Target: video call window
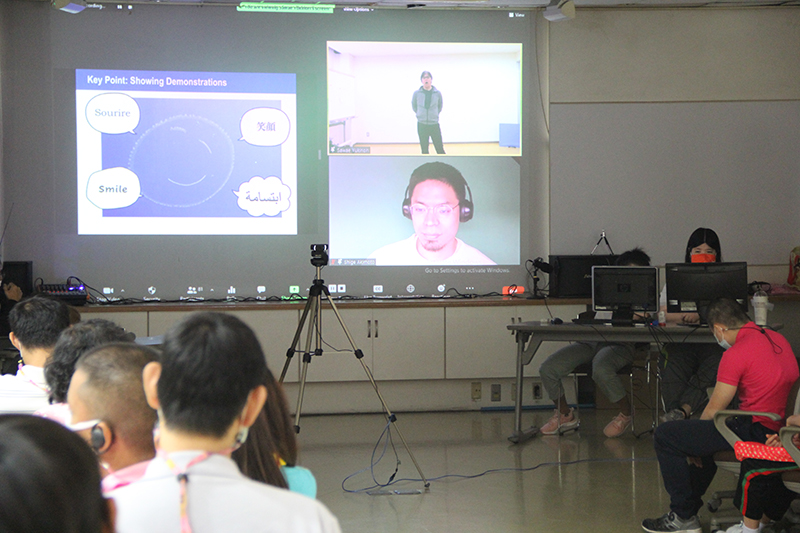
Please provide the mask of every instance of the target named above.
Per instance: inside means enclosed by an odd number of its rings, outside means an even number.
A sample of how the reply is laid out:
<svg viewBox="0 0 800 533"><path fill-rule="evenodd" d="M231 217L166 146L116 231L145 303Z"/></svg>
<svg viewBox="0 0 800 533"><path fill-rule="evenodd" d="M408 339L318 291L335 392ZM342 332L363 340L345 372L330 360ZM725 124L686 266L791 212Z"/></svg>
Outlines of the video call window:
<svg viewBox="0 0 800 533"><path fill-rule="evenodd" d="M521 156L521 44L477 43L421 43L328 41L327 46L328 82L328 150L330 155L386 155L407 156L424 154L486 156Z"/></svg>

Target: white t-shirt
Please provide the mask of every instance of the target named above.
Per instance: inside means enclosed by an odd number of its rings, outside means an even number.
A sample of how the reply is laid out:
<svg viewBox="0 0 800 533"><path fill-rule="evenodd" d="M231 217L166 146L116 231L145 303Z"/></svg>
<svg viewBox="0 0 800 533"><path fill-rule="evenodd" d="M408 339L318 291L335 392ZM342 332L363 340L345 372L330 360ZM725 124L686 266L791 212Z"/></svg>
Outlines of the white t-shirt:
<svg viewBox="0 0 800 533"><path fill-rule="evenodd" d="M377 266L408 266L419 265L423 266L434 265L495 265L496 263L475 248L468 245L456 237L457 244L455 252L449 257L445 259L431 260L421 256L417 248L417 236L415 234L408 238L382 247L370 254L369 258L375 258Z"/></svg>
<svg viewBox="0 0 800 533"><path fill-rule="evenodd" d="M242 475L235 463L228 457L216 454L188 467L187 475L187 505L189 521L194 533L242 532L253 533L341 533L338 521L326 507L318 501L290 491L254 481ZM106 495L114 498L117 509L116 533L175 533L181 531L180 516L180 483L164 458L159 456L151 461L143 477L130 484L111 491ZM202 455L199 451L174 452L169 456L181 472L192 461Z"/></svg>
<svg viewBox="0 0 800 533"><path fill-rule="evenodd" d="M31 414L49 405L47 388L43 368L27 365L23 365L14 376L9 374L0 376L0 413Z"/></svg>

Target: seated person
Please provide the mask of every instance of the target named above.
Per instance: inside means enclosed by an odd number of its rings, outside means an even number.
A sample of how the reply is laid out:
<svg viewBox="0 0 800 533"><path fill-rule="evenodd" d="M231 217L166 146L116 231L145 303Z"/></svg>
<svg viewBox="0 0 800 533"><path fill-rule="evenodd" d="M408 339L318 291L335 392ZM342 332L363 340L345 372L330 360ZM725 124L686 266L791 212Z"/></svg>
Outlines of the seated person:
<svg viewBox="0 0 800 533"><path fill-rule="evenodd" d="M165 336L159 361L147 364L143 373L144 390L149 404L158 411L159 425L158 453L139 480L111 491L118 510L117 533L173 533L191 528L195 533L224 531L269 532L283 531L324 533L340 531L337 519L319 502L298 494L249 479L242 474L230 457L231 452L246 440L248 431L260 412L266 399L266 359L253 331L237 318L228 314L206 312L191 314L168 331Z"/></svg>
<svg viewBox="0 0 800 533"><path fill-rule="evenodd" d="M144 395L142 373L145 366L158 359L158 353L151 348L128 342L105 344L89 351L78 359L68 390L67 397L72 417L69 427L84 437L95 452L107 474L103 480L103 490L107 493L141 478L149 462L155 455L153 432L157 417L155 412L148 404Z"/></svg>
<svg viewBox="0 0 800 533"><path fill-rule="evenodd" d="M51 405L39 410L35 414L49 418L64 424L69 423L70 412L67 403L67 393L77 360L83 354L95 347L104 344L115 342L132 342L136 336L112 322L104 319L91 319L74 324L61 332L50 357L45 364L44 369L45 378L49 391L49 400Z"/></svg>
<svg viewBox="0 0 800 533"><path fill-rule="evenodd" d="M52 351L60 333L69 326L69 313L66 305L57 300L40 296L35 296L17 303L8 315L12 332L8 335L12 343L19 351L24 364L19 367L16 375L0 375L0 412L31 414L48 405L48 393L43 368Z"/></svg>
<svg viewBox="0 0 800 533"><path fill-rule="evenodd" d="M283 389L268 369L265 384L267 391L267 399L262 410L250 430L246 441L240 448L232 453L232 457L244 474L252 479L294 491L315 499L317 489L316 480L309 470L297 465L297 444L296 435Z"/></svg>
<svg viewBox="0 0 800 533"><path fill-rule="evenodd" d="M696 513L703 505L702 497L709 486L716 472L713 454L719 451L730 450L731 446L714 426L713 417L716 412L727 407L738 393L741 410L776 413L783 416L789 392L800 374L797 361L788 342L781 334L758 327L734 300L717 299L709 306L707 319L710 331L725 351L722 358L714 391L699 420L693 419L669 421L658 426L654 434L654 445L666 491L670 497L670 512L654 519L645 519L642 523L643 530L652 533L701 533L702 529ZM758 416L732 419L727 425L743 440L765 443L769 434L777 432L782 423Z"/></svg>
<svg viewBox="0 0 800 533"><path fill-rule="evenodd" d="M661 421L687 419L694 413L701 412L708 399L707 389L715 385L717 372L723 350L716 345L692 343L668 343L663 346L659 362L662 392L665 410L665 414L661 416ZM685 263L710 262L723 262L720 241L716 233L709 228L697 228L689 237L685 251ZM666 313L667 305L667 289L665 285L661 294L661 310L665 312L668 323L700 324L700 316L696 313Z"/></svg>
<svg viewBox="0 0 800 533"><path fill-rule="evenodd" d="M406 192L402 208L404 216L412 221L415 233L411 237L378 249L368 257L375 259L378 266L395 265L491 265L497 264L479 251L456 237L460 223L470 221L474 214L474 207L468 185L461 173L450 165L439 162L431 162L422 165L413 171Z"/></svg>
<svg viewBox="0 0 800 533"><path fill-rule="evenodd" d="M604 429L604 434L608 437L619 437L631 424L631 405L621 378L616 374L620 369L632 363L634 355L634 343L614 343L576 342L559 350L548 357L540 367L540 374L545 389L556 406L556 412L540 430L543 435L552 435L558 433L560 420L561 432L578 427L579 421L573 409L568 405L561 380L580 365L592 362L592 378L606 397L619 408L619 413ZM639 247L623 253L617 259L616 264L623 266L650 266L650 257Z"/></svg>
<svg viewBox="0 0 800 533"><path fill-rule="evenodd" d="M113 502L104 499L100 490L100 478L95 456L83 440L58 423L38 417L22 415L1 415L0 420L0 477L4 486L0 493L0 531L7 533L54 532L109 533L114 531Z"/></svg>
<svg viewBox="0 0 800 533"><path fill-rule="evenodd" d="M735 506L742 511L744 521L729 528L726 533L756 533L761 531L764 525L782 518L789 508L792 501L797 498L797 494L784 485L781 475L784 472L798 469L797 464L787 456L785 461L748 458L742 458L739 481L736 486L734 501ZM780 437L776 434L771 434L765 444L771 447L780 448L784 455L789 455L781 448ZM787 418L786 426L800 426L800 415L795 414ZM800 435L794 435L793 440L796 446L800 440ZM738 445L743 443L737 443L737 457L739 456Z"/></svg>

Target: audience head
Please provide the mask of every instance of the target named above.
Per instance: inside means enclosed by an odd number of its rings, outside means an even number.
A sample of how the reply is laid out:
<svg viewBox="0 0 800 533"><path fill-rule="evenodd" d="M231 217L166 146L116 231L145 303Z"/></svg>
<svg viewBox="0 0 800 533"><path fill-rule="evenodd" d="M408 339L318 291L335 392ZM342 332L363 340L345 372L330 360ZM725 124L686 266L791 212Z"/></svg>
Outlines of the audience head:
<svg viewBox="0 0 800 533"><path fill-rule="evenodd" d="M74 533L97 533L113 531L112 505L101 494L100 476L95 455L82 439L58 423L40 417L21 415L2 415L0 419L0 525L0 531L11 533L45 532Z"/></svg>
<svg viewBox="0 0 800 533"><path fill-rule="evenodd" d="M158 353L151 348L128 342L101 345L89 351L79 358L69 387L68 398L73 424L95 420L94 426L80 431L95 451L115 470L151 458L155 455L153 440L153 429L157 418L156 413L147 403L143 390L142 373L145 366L158 359Z"/></svg>
<svg viewBox="0 0 800 533"><path fill-rule="evenodd" d="M735 300L720 298L711 302L707 310L707 321L710 327L714 328L719 327L723 329L735 329L740 328L751 321L749 317Z"/></svg>
<svg viewBox="0 0 800 533"><path fill-rule="evenodd" d="M699 227L691 235L687 243L685 254L685 263L698 262L722 262L722 255L720 242L719 238L713 229ZM714 260L697 261L693 261L692 255L702 256L705 259L710 259L712 255Z"/></svg>
<svg viewBox="0 0 800 533"><path fill-rule="evenodd" d="M265 357L253 331L239 319L231 315L211 312L202 312L190 315L177 324L165 334L159 362L149 364L144 373L145 389L151 405L159 409L162 435L167 430L222 439L239 420L239 429L249 427L261 409L266 395L264 384L267 369Z"/></svg>
<svg viewBox="0 0 800 533"><path fill-rule="evenodd" d="M650 266L650 257L639 247L634 248L623 253L616 258L616 266Z"/></svg>
<svg viewBox="0 0 800 533"><path fill-rule="evenodd" d="M297 445L295 432L284 391L272 374L268 369L265 384L267 391L267 400L255 422L250 428L247 441L231 455L242 472L252 479L287 489L287 484L276 460L281 459L289 466L296 466L297 454Z"/></svg>
<svg viewBox="0 0 800 533"><path fill-rule="evenodd" d="M92 319L72 325L61 333L49 358L44 367L45 376L50 392L50 403L61 403L66 402L67 392L78 358L89 350L100 345L115 342L132 342L136 336L112 322L104 319Z"/></svg>
<svg viewBox="0 0 800 533"><path fill-rule="evenodd" d="M18 349L20 345L26 349L50 349L56 344L59 334L70 325L68 308L65 304L57 300L41 296L34 296L21 301L14 306L9 314L10 336L12 341Z"/></svg>

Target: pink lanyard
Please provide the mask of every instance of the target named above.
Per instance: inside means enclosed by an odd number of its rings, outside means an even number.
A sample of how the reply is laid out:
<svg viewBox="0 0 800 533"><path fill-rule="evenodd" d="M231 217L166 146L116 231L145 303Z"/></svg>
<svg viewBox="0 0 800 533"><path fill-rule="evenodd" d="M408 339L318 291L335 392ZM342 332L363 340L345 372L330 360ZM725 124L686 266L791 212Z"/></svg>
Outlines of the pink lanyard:
<svg viewBox="0 0 800 533"><path fill-rule="evenodd" d="M191 533L192 529L190 524L187 510L188 500L187 489L188 479L188 475L187 471L193 466L209 458L212 454L207 452L203 452L190 461L184 469L180 469L169 456L164 455L166 463L174 475L176 475L180 485L180 521L182 533Z"/></svg>
<svg viewBox="0 0 800 533"><path fill-rule="evenodd" d="M50 393L49 392L48 388L37 383L33 380L24 374L23 365L19 363L18 368L18 375L21 375L23 378L36 387L46 393Z"/></svg>

